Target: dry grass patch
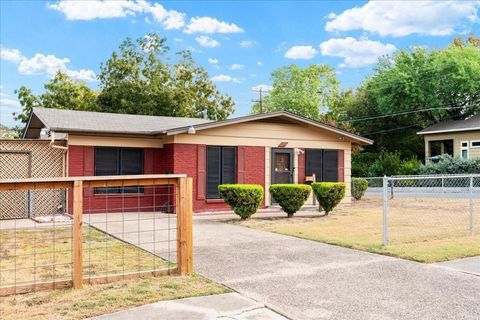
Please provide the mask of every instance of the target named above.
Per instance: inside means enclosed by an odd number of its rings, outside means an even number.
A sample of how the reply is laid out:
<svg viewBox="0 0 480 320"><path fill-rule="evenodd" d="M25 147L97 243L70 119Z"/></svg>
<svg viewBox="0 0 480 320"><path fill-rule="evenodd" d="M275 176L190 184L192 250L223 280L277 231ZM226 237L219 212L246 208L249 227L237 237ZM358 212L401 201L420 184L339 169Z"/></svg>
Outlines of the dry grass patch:
<svg viewBox="0 0 480 320"><path fill-rule="evenodd" d="M81 289L61 289L6 297L0 299L0 318L5 320L20 319L38 320L43 319L80 319L118 311L145 304L165 300L169 300L197 296L210 295L231 292L227 288L198 275L194 275L186 277L175 276L155 277L118 281L114 283L101 285L86 285Z"/></svg>
<svg viewBox="0 0 480 320"><path fill-rule="evenodd" d="M429 263L465 257L480 255L480 201L476 200L475 207L476 213L474 231L474 235L470 237L468 228L469 224L469 201L464 199L443 200L435 199L412 199L400 198L389 201L389 246L382 246L382 200L378 198L367 198L349 205L341 206L333 211L330 216L296 217L288 219L282 218L255 218L248 221L234 222L244 226L352 248L410 259L416 261Z"/></svg>
<svg viewBox="0 0 480 320"><path fill-rule="evenodd" d="M72 280L72 231L70 226L60 226L55 228L47 227L0 231L0 286L7 286L25 284L30 284L47 281ZM111 236L94 228L86 226L84 230L84 242L83 246L84 252L84 277L110 275L173 268L175 265L136 246L127 243Z"/></svg>

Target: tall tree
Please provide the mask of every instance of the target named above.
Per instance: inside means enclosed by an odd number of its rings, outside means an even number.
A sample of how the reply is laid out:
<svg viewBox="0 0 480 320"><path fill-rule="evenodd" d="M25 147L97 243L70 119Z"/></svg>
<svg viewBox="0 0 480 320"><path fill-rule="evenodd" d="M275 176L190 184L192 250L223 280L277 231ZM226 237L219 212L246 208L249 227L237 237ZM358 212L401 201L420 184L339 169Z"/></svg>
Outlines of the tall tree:
<svg viewBox="0 0 480 320"><path fill-rule="evenodd" d="M225 119L232 113L234 104L232 98L221 94L209 78L208 74L202 67L196 66L189 51L184 51L176 54L177 62L173 64L166 63L169 49L166 44L166 40L153 33L134 41L128 37L119 47L118 52L113 52L110 58L101 65L101 72L99 76L101 91L98 98L99 108L103 111L134 114L174 116L202 117L205 113L211 119Z"/></svg>
<svg viewBox="0 0 480 320"><path fill-rule="evenodd" d="M325 112L336 98L339 87L339 83L332 68L325 65L311 65L305 68L302 68L296 65L289 65L274 71L271 76L272 80L272 89L269 95L265 99L263 105L263 112L286 110L314 119L318 119L321 112ZM256 114L260 112L260 107L259 103L255 103L252 107L252 113Z"/></svg>
<svg viewBox="0 0 480 320"><path fill-rule="evenodd" d="M15 119L20 121L26 123L33 107L56 108L62 109L81 110L93 111L97 109L96 103L97 93L79 80L75 80L69 77L66 73L58 72L51 80L44 85L45 93L38 95L33 94L32 90L24 86L15 91L22 107L22 112L14 114Z"/></svg>
<svg viewBox="0 0 480 320"><path fill-rule="evenodd" d="M417 48L410 52L402 50L392 56L381 59L376 68L373 76L367 79L358 89L351 93L340 103L336 104L331 112L340 120L347 120L354 130L375 140L375 145L369 149L377 152L383 149L391 151L398 150L403 156L408 157L415 155L420 158L424 157L423 139L415 134L419 130L437 122L453 119L457 120L466 118L473 114L480 112L480 50L473 46L457 46L453 45L443 50L429 51L423 48Z"/></svg>

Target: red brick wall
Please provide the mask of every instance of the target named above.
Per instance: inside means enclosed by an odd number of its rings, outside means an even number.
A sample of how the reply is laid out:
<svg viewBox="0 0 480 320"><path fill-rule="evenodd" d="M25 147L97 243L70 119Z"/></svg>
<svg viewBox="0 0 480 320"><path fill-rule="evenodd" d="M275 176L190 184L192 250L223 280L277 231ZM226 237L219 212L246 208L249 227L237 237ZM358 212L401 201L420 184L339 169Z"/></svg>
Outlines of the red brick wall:
<svg viewBox="0 0 480 320"><path fill-rule="evenodd" d="M227 210L231 209L221 200L203 199L199 199L197 195L198 183L197 185L198 171L198 145L190 144L170 144L163 146L169 150L173 149L174 169L173 173L182 173L193 178L193 207L195 212L216 211ZM265 154L264 147L245 147L245 153L244 160L245 172L244 183L259 184L264 186L265 176Z"/></svg>
<svg viewBox="0 0 480 320"><path fill-rule="evenodd" d="M181 173L193 178L193 207L195 212L215 211L231 209L221 200L201 199L197 196L198 160L198 145L190 144L167 144L162 148L144 148L144 174L154 173L158 174ZM174 188L167 186L158 186L154 188L148 187L144 189L144 194L139 196L135 194L107 195L99 194L95 195L92 189L86 189L84 195L84 213L102 212L141 211L161 210L172 211L175 200ZM265 176L265 147L254 147L244 146L244 184L261 184L264 188ZM94 176L94 147L88 146L69 146L68 157L68 176ZM72 209L71 192L69 192L69 213Z"/></svg>
<svg viewBox="0 0 480 320"><path fill-rule="evenodd" d="M257 147L245 146L245 179L244 183L249 184L261 184L265 189L265 147ZM264 198L262 202L262 207L265 207L265 194L268 192L264 190Z"/></svg>
<svg viewBox="0 0 480 320"><path fill-rule="evenodd" d="M85 213L144 211L160 210L163 205L167 209L170 199L168 193L173 191L168 190L166 186L160 187L145 187L144 191L141 195L133 194L112 194L108 195L102 194L94 194L94 189L84 189L84 193L83 208ZM69 146L68 155L68 176L94 176L94 146ZM163 173L158 171L164 162L163 159L159 159L161 149L149 148L144 148L144 174ZM68 196L68 203L69 213L72 213L72 193L69 189Z"/></svg>

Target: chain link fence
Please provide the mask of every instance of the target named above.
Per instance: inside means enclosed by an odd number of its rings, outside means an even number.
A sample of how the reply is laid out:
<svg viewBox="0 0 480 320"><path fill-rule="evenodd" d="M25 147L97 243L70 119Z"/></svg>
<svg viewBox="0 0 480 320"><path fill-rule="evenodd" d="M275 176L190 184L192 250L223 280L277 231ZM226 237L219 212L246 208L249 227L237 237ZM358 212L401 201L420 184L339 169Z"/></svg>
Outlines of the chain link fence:
<svg viewBox="0 0 480 320"><path fill-rule="evenodd" d="M378 197L382 199L383 221L383 245L419 242L419 241L440 240L478 235L480 231L480 174L472 175L446 175L412 176L374 177L365 178L368 182L367 197Z"/></svg>

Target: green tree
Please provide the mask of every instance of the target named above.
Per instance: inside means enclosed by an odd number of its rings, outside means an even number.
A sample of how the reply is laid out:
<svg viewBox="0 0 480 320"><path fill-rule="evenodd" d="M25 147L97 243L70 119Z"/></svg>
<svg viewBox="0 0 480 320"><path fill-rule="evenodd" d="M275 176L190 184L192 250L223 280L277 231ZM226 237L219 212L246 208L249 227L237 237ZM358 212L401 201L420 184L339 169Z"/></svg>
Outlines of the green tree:
<svg viewBox="0 0 480 320"><path fill-rule="evenodd" d="M51 80L44 85L45 91L43 94L35 95L32 90L24 86L15 91L22 107L22 112L18 113L14 113L14 118L24 123L28 121L29 115L33 107L54 108L62 109L81 110L93 111L97 109L96 103L97 93L89 87L85 85L83 81L73 79L63 72L58 72Z"/></svg>
<svg viewBox="0 0 480 320"><path fill-rule="evenodd" d="M329 106L333 103L337 96L339 86L339 82L336 77L334 70L330 67L326 65L311 65L305 68L302 68L296 65L288 65L274 71L271 76L272 80L272 89L269 95L265 99L263 106L263 112L286 110L314 119L318 119L321 112L327 111ZM260 106L256 102L252 107L252 113L256 114L260 112Z"/></svg>
<svg viewBox="0 0 480 320"><path fill-rule="evenodd" d="M430 51L423 48L416 48L411 52L403 50L394 55L380 60L372 76L365 81L358 89L345 95L341 102L336 103L331 111L337 119L347 121L355 131L375 140L375 145L366 149L377 153L382 150L399 151L403 159L413 157L424 158L423 139L416 132L434 123L452 119L464 119L480 111L480 50L473 46L459 46L453 45L443 50Z"/></svg>
<svg viewBox="0 0 480 320"><path fill-rule="evenodd" d="M117 52L113 52L111 56L106 62L101 64L101 71L99 76L101 91L98 98L99 107L102 111L135 114L174 116L201 117L206 113L210 119L225 119L234 111L232 98L221 94L209 78L208 74L202 67L196 66L189 51L183 51L176 54L177 62L173 64L166 63L170 57L166 56L169 50L166 44L166 40L153 33L134 41L129 38L122 42Z"/></svg>

